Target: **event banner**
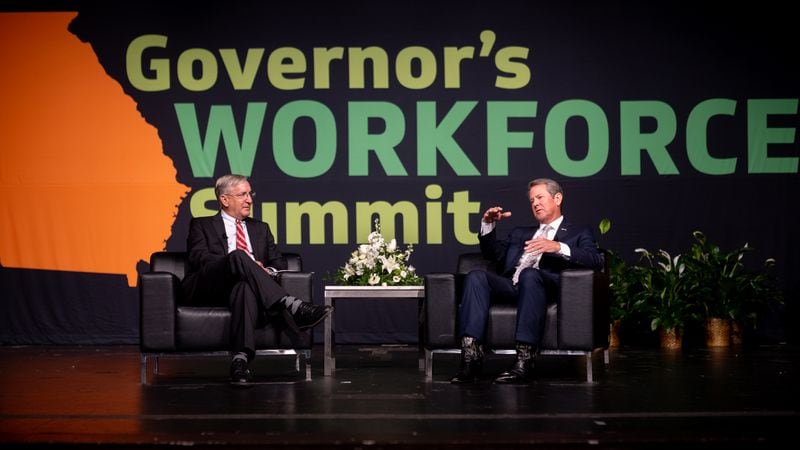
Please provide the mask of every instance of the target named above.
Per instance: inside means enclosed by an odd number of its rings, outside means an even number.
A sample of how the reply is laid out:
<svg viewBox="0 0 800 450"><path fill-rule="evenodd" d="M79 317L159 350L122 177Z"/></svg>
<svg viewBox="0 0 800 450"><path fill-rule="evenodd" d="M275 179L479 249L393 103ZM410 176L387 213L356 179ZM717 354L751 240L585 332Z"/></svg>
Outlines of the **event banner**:
<svg viewBox="0 0 800 450"><path fill-rule="evenodd" d="M0 290L2 343L134 343L138 341L138 277L155 251L185 251L189 219L217 213L214 179L228 173L246 175L255 191L253 217L268 223L281 250L302 254L305 270L314 272L318 303L327 277L343 265L379 221L384 235L412 248L411 263L419 274L453 271L459 254L476 250L482 212L500 205L513 214L498 230L534 223L526 187L533 178L550 177L564 186L564 214L572 221L592 226L599 244L634 263L637 248L685 252L696 229L723 248L752 245L755 263L771 256L787 298L788 318L796 314L798 242L794 228L800 154L797 135L800 91L795 24L778 3L676 5L672 2L357 2L298 2L231 1L206 4L181 1L11 3L0 8L0 134ZM416 305L364 301L336 315L339 342L413 342L416 338ZM786 333L781 319L768 324L768 335L781 339ZM597 226L603 218L612 221L611 231L601 235Z"/></svg>

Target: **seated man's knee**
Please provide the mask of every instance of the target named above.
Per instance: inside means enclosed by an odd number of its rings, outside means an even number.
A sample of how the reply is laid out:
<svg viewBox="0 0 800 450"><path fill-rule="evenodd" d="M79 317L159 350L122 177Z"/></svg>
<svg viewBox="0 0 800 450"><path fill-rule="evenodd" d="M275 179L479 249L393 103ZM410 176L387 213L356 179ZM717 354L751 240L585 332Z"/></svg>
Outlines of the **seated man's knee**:
<svg viewBox="0 0 800 450"><path fill-rule="evenodd" d="M468 272L464 280L464 286L466 287L487 286L488 284L486 271L482 270L473 270Z"/></svg>
<svg viewBox="0 0 800 450"><path fill-rule="evenodd" d="M540 271L536 269L532 268L527 268L522 270L519 275L518 284L521 288L523 286L542 285L543 283L543 279Z"/></svg>
<svg viewBox="0 0 800 450"><path fill-rule="evenodd" d="M249 253L241 249L237 249L229 253L228 257L231 262L239 262L251 259Z"/></svg>
<svg viewBox="0 0 800 450"><path fill-rule="evenodd" d="M228 254L227 260L227 264L230 272L235 275L238 274L244 274L245 272L244 268L249 264L252 264L254 261L251 257L249 253L241 249L237 249Z"/></svg>

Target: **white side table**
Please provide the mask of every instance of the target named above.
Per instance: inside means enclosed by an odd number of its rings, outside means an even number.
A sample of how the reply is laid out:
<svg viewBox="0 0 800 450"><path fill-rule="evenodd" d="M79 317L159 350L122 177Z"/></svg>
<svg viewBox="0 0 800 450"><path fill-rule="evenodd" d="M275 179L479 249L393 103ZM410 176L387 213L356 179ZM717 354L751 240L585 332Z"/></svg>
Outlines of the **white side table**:
<svg viewBox="0 0 800 450"><path fill-rule="evenodd" d="M334 306L335 300L367 298L392 299L418 299L418 315L421 311L425 293L424 286L351 286L325 285L324 290L324 305ZM333 325L335 310L324 320L324 376L330 376L335 371L334 338ZM419 338L418 342L419 348L419 353L418 357L420 370L424 370L424 349L422 324L418 323Z"/></svg>

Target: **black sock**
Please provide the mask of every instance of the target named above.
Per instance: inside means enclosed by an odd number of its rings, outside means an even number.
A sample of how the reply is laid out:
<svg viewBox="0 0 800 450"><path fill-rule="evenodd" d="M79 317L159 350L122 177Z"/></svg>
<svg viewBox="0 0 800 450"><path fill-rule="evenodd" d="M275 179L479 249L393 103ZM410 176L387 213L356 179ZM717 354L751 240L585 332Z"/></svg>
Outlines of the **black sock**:
<svg viewBox="0 0 800 450"><path fill-rule="evenodd" d="M296 297L289 295L283 297L280 301L292 315L295 313L302 302L302 300L296 298Z"/></svg>

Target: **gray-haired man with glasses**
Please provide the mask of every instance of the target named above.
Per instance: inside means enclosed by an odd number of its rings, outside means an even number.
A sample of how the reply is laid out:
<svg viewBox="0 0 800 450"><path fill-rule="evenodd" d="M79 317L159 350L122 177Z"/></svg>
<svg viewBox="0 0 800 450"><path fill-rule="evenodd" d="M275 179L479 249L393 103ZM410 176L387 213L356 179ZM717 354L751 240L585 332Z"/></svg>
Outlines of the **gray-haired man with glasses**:
<svg viewBox="0 0 800 450"><path fill-rule="evenodd" d="M182 288L190 304L211 305L227 301L231 312L231 342L232 346L231 381L235 384L247 384L251 379L249 363L255 355L255 329L269 320L285 320L288 326L297 330L310 328L320 323L331 311L329 307L318 306L289 295L271 275L267 268L286 269L287 263L276 245L268 224L249 217L255 194L245 176L231 174L216 179L215 192L220 208L219 213L209 217L193 218L190 223L187 245L189 264Z"/></svg>

